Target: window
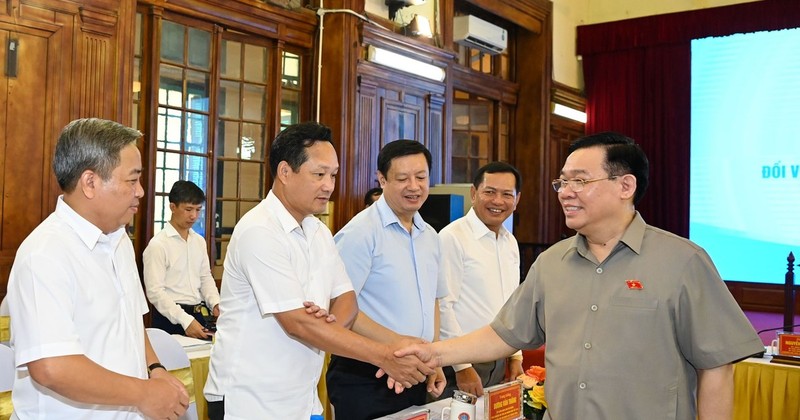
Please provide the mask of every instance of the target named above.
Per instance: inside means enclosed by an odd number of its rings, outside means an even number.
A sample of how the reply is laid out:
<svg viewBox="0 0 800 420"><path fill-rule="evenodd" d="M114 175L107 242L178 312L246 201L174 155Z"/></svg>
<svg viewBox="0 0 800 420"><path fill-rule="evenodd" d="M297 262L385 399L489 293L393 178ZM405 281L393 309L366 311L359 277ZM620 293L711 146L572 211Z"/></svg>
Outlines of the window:
<svg viewBox="0 0 800 420"><path fill-rule="evenodd" d="M209 241L216 267L212 267L215 277L221 278L221 267L233 227L243 215L265 197L268 187L268 143L280 127L300 121L307 111L304 107L305 90L302 53L282 50L274 40L253 36L166 12L163 17L138 13L136 27L133 109L133 122L146 136L152 161L145 165L155 190L151 193L153 214L147 217L153 234L162 229L170 218L168 193L176 180L191 180L206 192L208 215L202 214L193 228ZM160 35L150 44L142 41ZM143 87L150 79L155 86ZM279 74L273 74L272 68L279 68ZM151 30L160 26L160 32Z"/></svg>

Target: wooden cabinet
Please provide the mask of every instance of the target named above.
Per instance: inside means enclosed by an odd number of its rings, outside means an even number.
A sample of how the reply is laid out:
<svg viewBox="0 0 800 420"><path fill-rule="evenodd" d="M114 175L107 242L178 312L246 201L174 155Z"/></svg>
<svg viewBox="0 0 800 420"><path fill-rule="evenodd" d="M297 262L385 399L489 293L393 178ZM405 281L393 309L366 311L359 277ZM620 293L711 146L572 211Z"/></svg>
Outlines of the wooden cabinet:
<svg viewBox="0 0 800 420"><path fill-rule="evenodd" d="M23 1L0 1L0 131L0 192L2 211L0 218L0 296L4 296L10 269L17 248L24 239L54 208L59 189L51 170L52 156L56 139L62 127L72 119L87 116L124 120L126 104L119 92L129 74L121 61L128 38L120 34L131 26L118 23L122 20L132 22L132 2L41 0Z"/></svg>

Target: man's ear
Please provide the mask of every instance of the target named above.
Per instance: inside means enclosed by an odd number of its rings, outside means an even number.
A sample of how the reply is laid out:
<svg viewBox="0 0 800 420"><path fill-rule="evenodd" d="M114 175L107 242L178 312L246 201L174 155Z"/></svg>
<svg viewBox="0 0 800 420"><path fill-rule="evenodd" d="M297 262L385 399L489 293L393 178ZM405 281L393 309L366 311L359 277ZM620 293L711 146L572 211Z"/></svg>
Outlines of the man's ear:
<svg viewBox="0 0 800 420"><path fill-rule="evenodd" d="M280 181L285 184L287 180L290 171L292 171L292 170L289 164L285 161L282 161L278 164L276 176Z"/></svg>
<svg viewBox="0 0 800 420"><path fill-rule="evenodd" d="M385 177L381 171L379 169L376 173L379 184L379 186L384 189L387 182L387 181Z"/></svg>
<svg viewBox="0 0 800 420"><path fill-rule="evenodd" d="M622 194L621 198L625 200L630 199L632 200L635 194L637 186L637 181L635 176L631 174L625 174L620 177L620 183L622 187Z"/></svg>
<svg viewBox="0 0 800 420"><path fill-rule="evenodd" d="M98 174L91 170L85 170L80 176L77 183L76 190L80 190L85 197L89 199L94 198L96 194L96 190L101 186L102 180Z"/></svg>

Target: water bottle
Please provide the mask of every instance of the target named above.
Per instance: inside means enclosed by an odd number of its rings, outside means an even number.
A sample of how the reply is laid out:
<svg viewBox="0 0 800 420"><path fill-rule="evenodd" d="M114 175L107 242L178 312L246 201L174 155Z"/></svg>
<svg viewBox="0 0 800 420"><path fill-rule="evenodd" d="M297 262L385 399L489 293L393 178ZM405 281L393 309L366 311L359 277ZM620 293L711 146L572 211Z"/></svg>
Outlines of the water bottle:
<svg viewBox="0 0 800 420"><path fill-rule="evenodd" d="M324 420L324 416L321 414L313 414L310 416L310 420Z"/></svg>

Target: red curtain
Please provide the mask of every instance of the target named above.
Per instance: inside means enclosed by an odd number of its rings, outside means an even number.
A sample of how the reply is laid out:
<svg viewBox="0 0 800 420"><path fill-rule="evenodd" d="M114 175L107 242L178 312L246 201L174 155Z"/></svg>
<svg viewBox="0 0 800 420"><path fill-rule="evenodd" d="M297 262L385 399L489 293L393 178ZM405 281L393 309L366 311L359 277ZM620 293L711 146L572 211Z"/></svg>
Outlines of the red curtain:
<svg viewBox="0 0 800 420"><path fill-rule="evenodd" d="M688 238L690 126L690 44L692 39L746 32L783 29L800 27L800 2L796 0L766 0L750 3L577 27L577 54L582 56L588 117L586 132L617 131L636 139L650 158L650 186L638 208L647 222ZM724 151L720 151L720 157L724 159Z"/></svg>

